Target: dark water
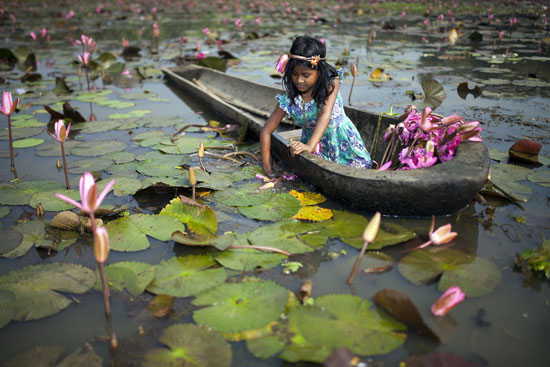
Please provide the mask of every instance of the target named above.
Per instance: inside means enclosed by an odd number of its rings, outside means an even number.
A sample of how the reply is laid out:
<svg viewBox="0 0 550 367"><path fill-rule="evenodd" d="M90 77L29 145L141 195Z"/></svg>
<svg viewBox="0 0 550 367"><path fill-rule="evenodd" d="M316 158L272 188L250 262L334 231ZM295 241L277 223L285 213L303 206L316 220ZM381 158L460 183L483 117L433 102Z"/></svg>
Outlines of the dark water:
<svg viewBox="0 0 550 367"><path fill-rule="evenodd" d="M53 88L54 77L63 74L78 88L76 69L71 63L78 51L65 38L88 34L97 39L99 51L121 52L120 41L123 36L143 48L140 59L126 63L126 68L147 65L158 67L174 65L172 58L179 54L178 39L184 35L189 39L184 51L190 55L198 41L204 53L216 54L216 46L206 44L201 29L207 26L222 33L222 38L231 41L222 47L241 59L241 63L228 69L228 73L271 85L278 84L269 75L278 56L287 50L294 36L305 33L324 38L327 42L329 61L334 63L348 49L350 63L360 56L359 75L354 88L352 105L378 113L388 112L391 105L398 114L411 101L406 92L422 93L420 81L431 76L442 84L447 95L437 112L446 116L456 111L467 120L480 120L484 130L482 136L488 148L504 152L518 139L525 137L543 143L541 155L550 156L550 139L548 113L550 109L550 54L548 48L548 28L543 28L544 11L535 5L514 8L519 23L511 29L507 24L511 8L499 8L498 2L484 2L469 16L463 7L459 42L451 46L445 38L454 24L448 20L438 23L435 14L428 29L422 26L423 17L410 10L405 19L405 29L400 14L404 5L387 2L397 10L393 18L375 8L362 18L350 11L333 13L329 4L318 5L310 14L319 14L323 21L309 26L310 16L294 3L290 17L265 8L255 13L242 4L246 24L241 32L232 25L237 16L235 3L226 12L212 2L160 4L158 15L151 15L151 4L107 5L110 14L96 14L94 8L69 3L61 8L30 2L6 4L1 26L2 47L13 49L23 44L35 50L47 89ZM416 305L429 326L442 336L443 342L437 345L410 332L404 345L388 355L373 358L395 366L410 355L437 352L454 353L486 365L499 366L548 365L550 358L545 337L550 326L550 291L548 279L527 285L522 274L512 270L515 254L534 247L550 236L550 189L528 182L523 182L534 190L522 207L491 198L488 205L495 208L494 220L488 221L487 206L475 202L456 215L436 219L436 226L451 223L458 235L453 248L489 259L502 271L503 279L492 294L479 298L469 298L444 318L433 317L428 310L440 294L436 284L417 286L404 279L396 268L381 275L358 275L352 287L344 282L355 260L356 250L338 240L331 239L324 250L297 258L305 266L294 275L284 275L280 267L262 272L259 276L272 279L296 293L303 279L313 280L313 297L336 293L352 293L368 300L382 288L394 288L405 292ZM69 353L89 341L108 365L109 355L105 340L106 328L100 293L92 291L75 297L80 301L52 317L28 322L12 322L0 330L0 361L4 361L34 345L65 345ZM176 300L172 317L154 320L145 306L153 297L147 293L134 298L115 292L112 297L113 327L123 348L113 359L123 365L139 365L139 352L155 345L154 337L170 324L192 322L192 308L189 298ZM148 79L130 90L155 92L167 102L138 101L135 108L151 110L153 116L175 115L190 123L202 123L221 118L197 101L177 95L159 79ZM0 258L0 276L24 266L53 262L77 263L95 269L89 238L83 238L66 250L50 256L33 248L24 256L13 260ZM55 167L55 158L35 156L34 148L17 149L16 165L20 180L55 180L63 183L63 176ZM133 253L110 252L109 263L134 260L154 264L177 255L193 253L174 244L149 238L151 249ZM127 204L154 212L166 205L172 193L108 198L110 204ZM262 361L250 355L242 343L232 343L234 366L288 366L277 358ZM151 129L139 128L134 130L80 135L85 140L115 139L129 143L128 151L138 153L149 151L130 141L131 136ZM265 223L234 216L232 221L220 224L220 230L249 231ZM117 110L75 101L70 102L86 117L93 112L100 121ZM429 219L383 218L418 231L424 241L429 225ZM26 206L12 206L9 214L0 221L5 229L35 211ZM482 87L484 93L476 98L469 94L464 100L455 91L463 81ZM151 54L148 49L155 16L161 30L159 54ZM376 85L368 81L368 75L379 66L392 76L392 80ZM28 32L38 32L44 25L51 34L51 43L31 42ZM9 83L2 84L2 90L31 89L16 81L12 72L2 72ZM2 183L10 181L9 158L0 158ZM346 250L348 254L330 262L325 253ZM483 41L476 45L467 39L474 30L483 35ZM342 95L347 102L351 80L348 76L342 87ZM385 251L397 260L403 256L399 246ZM485 14L489 6L494 6L495 18L490 23ZM126 91L113 85L105 85L114 96ZM376 39L368 45L367 40L372 26L376 26ZM62 18L72 7L77 14L73 19ZM396 29L382 30L382 22L394 24ZM262 38L247 39L251 31L258 31ZM505 30L503 42L496 42L500 28ZM47 123L49 115L36 114L39 121ZM328 201L327 207L342 209L337 202ZM512 218L524 216L527 222L521 225ZM145 336L136 335L140 324L145 330ZM17 16L16 24L7 16L11 11ZM25 113L40 110L41 106L32 106ZM79 175L69 175L75 187ZM261 17L261 25L250 24L257 17ZM162 129L169 135L176 130L171 127ZM51 138L44 132L39 137L47 141ZM542 15L531 20L537 8ZM101 80L95 80L95 86L103 88ZM452 14L460 14L462 3ZM48 212L45 219L50 219L56 214ZM2 149L7 150L7 141L2 141ZM548 170L543 165L532 170ZM68 156L69 163L78 157ZM143 13L135 12L140 5Z"/></svg>

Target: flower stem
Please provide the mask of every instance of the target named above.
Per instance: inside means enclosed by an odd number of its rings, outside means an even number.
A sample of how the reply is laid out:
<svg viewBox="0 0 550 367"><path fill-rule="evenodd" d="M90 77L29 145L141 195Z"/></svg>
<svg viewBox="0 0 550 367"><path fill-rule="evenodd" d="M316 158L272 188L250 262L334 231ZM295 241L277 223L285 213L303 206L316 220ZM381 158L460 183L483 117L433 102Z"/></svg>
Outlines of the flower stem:
<svg viewBox="0 0 550 367"><path fill-rule="evenodd" d="M356 260L351 272L347 280L347 283L351 285L352 284L360 264L361 260L365 253L369 243L370 242L364 241L364 243L360 253L357 259Z"/></svg>
<svg viewBox="0 0 550 367"><path fill-rule="evenodd" d="M85 67L86 78L88 90L90 90L90 82L88 70L88 66L86 64Z"/></svg>
<svg viewBox="0 0 550 367"><path fill-rule="evenodd" d="M264 251L275 252L288 256L292 255L290 253L283 250L271 247L262 246L246 245L232 245L228 247L230 248L234 248L239 249L239 248L246 249L254 249Z"/></svg>
<svg viewBox="0 0 550 367"><path fill-rule="evenodd" d="M67 166L64 149L64 145L62 141L61 143L61 147L63 163L64 173L65 174L66 188L68 191L70 188L70 186L68 177Z"/></svg>
<svg viewBox="0 0 550 367"><path fill-rule="evenodd" d="M12 135L11 120L11 116L9 115L7 115L8 119L9 139L10 158L11 162L11 170L16 176L15 178L17 178L17 174L16 172L14 160L13 140Z"/></svg>
<svg viewBox="0 0 550 367"><path fill-rule="evenodd" d="M100 273L102 284L103 292L104 304L105 312L106 316L110 316L111 313L110 308L110 304L109 297L110 299L109 288L106 279L105 271L104 266L102 262L98 262L98 265Z"/></svg>

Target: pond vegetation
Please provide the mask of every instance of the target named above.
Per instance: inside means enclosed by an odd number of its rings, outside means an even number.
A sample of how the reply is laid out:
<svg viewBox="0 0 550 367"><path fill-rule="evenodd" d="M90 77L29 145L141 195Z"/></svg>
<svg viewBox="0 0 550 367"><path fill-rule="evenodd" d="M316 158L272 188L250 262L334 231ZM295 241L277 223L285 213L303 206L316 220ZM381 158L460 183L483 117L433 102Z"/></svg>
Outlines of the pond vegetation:
<svg viewBox="0 0 550 367"><path fill-rule="evenodd" d="M262 366L441 365L548 365L545 337L550 320L549 191L550 30L548 5L541 1L319 1L315 2L214 0L52 2L27 0L4 3L0 9L0 84L2 91L0 145L0 345L0 365L151 366ZM274 63L300 33L322 38L327 45L329 61L345 70L341 94L352 106L384 114L402 113L412 103L421 111L427 106L442 116L461 115L478 132L489 149L491 165L490 181L468 207L452 215L438 218L392 217L352 210L329 198L281 167L278 179L265 178L256 156L260 145L212 109L164 83L161 68L196 63L268 85L281 85Z"/></svg>

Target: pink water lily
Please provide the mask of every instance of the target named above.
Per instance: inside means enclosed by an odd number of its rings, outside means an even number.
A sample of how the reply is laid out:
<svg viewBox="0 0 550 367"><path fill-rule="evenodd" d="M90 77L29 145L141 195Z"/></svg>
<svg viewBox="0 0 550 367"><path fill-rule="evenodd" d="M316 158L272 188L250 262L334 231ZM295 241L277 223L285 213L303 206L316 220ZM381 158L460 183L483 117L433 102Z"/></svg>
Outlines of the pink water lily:
<svg viewBox="0 0 550 367"><path fill-rule="evenodd" d="M429 232L429 241L424 243L419 246L407 250L404 252L409 252L426 247L432 244L437 245L441 245L449 243L457 237L457 232L452 232L452 227L450 223L442 226L438 228L438 229L434 231L435 221L435 216L432 216L432 220Z"/></svg>
<svg viewBox="0 0 550 367"><path fill-rule="evenodd" d="M85 172L79 182L80 193L82 204L62 194L56 194L56 197L69 203L89 214L91 216L93 216L95 211L98 209L101 203L112 188L115 182L114 180L110 181L98 197L98 190L93 175L89 172Z"/></svg>
<svg viewBox="0 0 550 367"><path fill-rule="evenodd" d="M59 119L55 124L54 129L55 127L55 135L48 131L47 131L49 135L53 137L56 140L61 143L65 142L66 139L69 134L71 125L71 123L70 122L66 128L65 127L63 120Z"/></svg>
<svg viewBox="0 0 550 367"><path fill-rule="evenodd" d="M4 91L3 93L2 91L2 105L0 105L0 113L5 114L3 115L9 116L13 114L20 101L18 97L13 103L11 92Z"/></svg>
<svg viewBox="0 0 550 367"><path fill-rule="evenodd" d="M89 62L90 58L90 53L85 51L82 55L77 55L78 60L84 65L87 66Z"/></svg>
<svg viewBox="0 0 550 367"><path fill-rule="evenodd" d="M443 316L455 307L465 299L465 294L460 287L456 286L450 286L441 296L431 307L431 312L436 316Z"/></svg>

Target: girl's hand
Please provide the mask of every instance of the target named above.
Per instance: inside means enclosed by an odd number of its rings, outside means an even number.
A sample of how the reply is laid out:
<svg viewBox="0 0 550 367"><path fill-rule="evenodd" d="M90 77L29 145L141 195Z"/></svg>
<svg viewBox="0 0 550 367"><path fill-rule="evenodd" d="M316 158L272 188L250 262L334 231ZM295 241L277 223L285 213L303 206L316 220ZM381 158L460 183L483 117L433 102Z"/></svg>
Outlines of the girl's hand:
<svg viewBox="0 0 550 367"><path fill-rule="evenodd" d="M299 154L305 151L311 153L314 149L309 146L299 141L292 141L290 144L290 150L291 156L294 156Z"/></svg>

